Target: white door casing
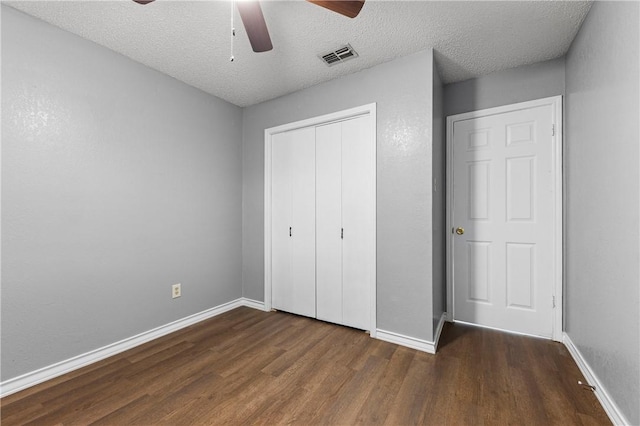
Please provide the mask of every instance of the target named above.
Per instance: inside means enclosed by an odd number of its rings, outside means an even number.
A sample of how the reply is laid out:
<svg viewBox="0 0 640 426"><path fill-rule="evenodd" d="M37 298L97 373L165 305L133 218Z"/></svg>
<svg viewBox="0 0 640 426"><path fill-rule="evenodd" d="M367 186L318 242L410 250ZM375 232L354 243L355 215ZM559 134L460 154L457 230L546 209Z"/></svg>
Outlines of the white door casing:
<svg viewBox="0 0 640 426"><path fill-rule="evenodd" d="M453 320L467 322L500 329L561 340L561 273L561 97L556 97L447 117L449 174L448 193L448 227L452 232L448 241L448 310ZM454 232L458 227L465 230L461 236Z"/></svg>

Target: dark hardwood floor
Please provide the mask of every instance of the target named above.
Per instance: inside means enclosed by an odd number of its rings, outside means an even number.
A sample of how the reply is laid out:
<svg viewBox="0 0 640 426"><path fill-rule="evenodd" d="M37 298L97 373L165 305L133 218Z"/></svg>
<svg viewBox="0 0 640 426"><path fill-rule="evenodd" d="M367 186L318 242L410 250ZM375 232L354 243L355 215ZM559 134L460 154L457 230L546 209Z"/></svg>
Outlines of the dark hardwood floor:
<svg viewBox="0 0 640 426"><path fill-rule="evenodd" d="M30 424L37 425L78 424L120 425L191 424L367 424L501 425L512 424L552 425L611 424L593 394L577 385L577 380L584 380L564 346L558 343L466 326L446 324L438 354L432 355L373 339L364 332L284 313L267 313L248 308L239 308L84 368L4 398L0 401L2 426Z"/></svg>

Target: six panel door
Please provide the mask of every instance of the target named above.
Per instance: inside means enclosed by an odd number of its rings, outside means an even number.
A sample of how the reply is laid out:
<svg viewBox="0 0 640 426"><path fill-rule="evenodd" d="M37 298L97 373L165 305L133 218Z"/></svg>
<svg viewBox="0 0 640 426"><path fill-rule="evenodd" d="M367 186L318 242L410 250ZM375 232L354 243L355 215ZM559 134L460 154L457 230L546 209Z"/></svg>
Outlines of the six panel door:
<svg viewBox="0 0 640 426"><path fill-rule="evenodd" d="M453 132L453 226L459 234L453 234L454 270L454 319L501 329L548 337L553 337L553 303L554 225L553 196L554 192L552 131L553 115L552 107L547 105L455 122Z"/></svg>

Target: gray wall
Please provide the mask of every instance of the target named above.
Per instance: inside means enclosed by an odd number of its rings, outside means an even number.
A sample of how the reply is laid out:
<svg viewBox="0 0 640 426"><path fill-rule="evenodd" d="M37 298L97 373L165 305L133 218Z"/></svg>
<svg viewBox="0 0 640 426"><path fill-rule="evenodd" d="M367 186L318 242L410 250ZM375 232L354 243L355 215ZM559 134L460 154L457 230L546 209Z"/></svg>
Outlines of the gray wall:
<svg viewBox="0 0 640 426"><path fill-rule="evenodd" d="M243 128L243 296L258 300L264 300L264 130L274 126L333 112L377 101L377 324L378 328L428 340L432 340L432 275L431 178L432 64L432 51L428 50L383 64L361 72L306 89L283 97L244 109Z"/></svg>
<svg viewBox="0 0 640 426"><path fill-rule="evenodd" d="M565 94L565 68L564 57L552 60L496 72L474 79L446 85L444 94L445 102L445 116L453 115L477 110Z"/></svg>
<svg viewBox="0 0 640 426"><path fill-rule="evenodd" d="M639 106L639 2L595 2L567 55L566 68L567 95L566 99L565 156L566 202L565 252L566 274L566 331L631 424L640 424L640 366L639 225Z"/></svg>
<svg viewBox="0 0 640 426"><path fill-rule="evenodd" d="M106 49L2 5L2 356L2 381L23 374L237 298L241 296L241 109L190 87ZM181 281L183 297L171 300L170 285Z"/></svg>
<svg viewBox="0 0 640 426"><path fill-rule="evenodd" d="M433 276L432 282L433 304L433 319L434 335L440 318L446 309L446 185L446 141L444 107L444 87L437 71L434 67L433 74L433 107L432 111L433 117L432 131L433 136L432 165L432 175L434 182L432 208Z"/></svg>

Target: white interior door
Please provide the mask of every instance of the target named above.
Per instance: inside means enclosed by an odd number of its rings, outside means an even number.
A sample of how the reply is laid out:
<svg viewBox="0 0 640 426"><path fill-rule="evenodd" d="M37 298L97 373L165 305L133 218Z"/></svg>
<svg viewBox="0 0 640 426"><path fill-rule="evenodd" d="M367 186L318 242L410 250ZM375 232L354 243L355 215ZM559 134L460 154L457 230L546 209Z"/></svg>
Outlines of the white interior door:
<svg viewBox="0 0 640 426"><path fill-rule="evenodd" d="M371 166L376 158L371 136L370 116L364 116L316 127L316 146L317 254L317 318L366 330L370 328L371 291L375 268L375 202L374 193L375 171Z"/></svg>
<svg viewBox="0 0 640 426"><path fill-rule="evenodd" d="M317 259L316 287L317 303L317 318L323 320L341 324L343 319L342 258L342 242L341 238L342 218L342 201L341 197L342 187L342 124L339 122L316 127L316 189L317 213L316 217L317 245L316 259Z"/></svg>
<svg viewBox="0 0 640 426"><path fill-rule="evenodd" d="M555 177L553 136L554 112L551 104L462 120L453 122L453 211L452 224L458 233L452 235L453 255L454 319L502 329L547 337L553 337L555 245Z"/></svg>
<svg viewBox="0 0 640 426"><path fill-rule="evenodd" d="M313 317L370 331L372 337L376 336L376 117L375 103L265 130L265 309L272 308Z"/></svg>
<svg viewBox="0 0 640 426"><path fill-rule="evenodd" d="M272 136L272 157L273 171L271 177L271 195L272 199L271 206L272 211L271 220L272 246L272 280L273 284L272 305L281 309L291 308L294 304L291 291L293 284L291 267L292 259L292 247L289 229L292 224L292 195L291 180L292 168L291 133L280 133Z"/></svg>
<svg viewBox="0 0 640 426"><path fill-rule="evenodd" d="M315 137L314 128L306 128L273 135L272 144L272 180L271 184L272 216L272 304L274 308L289 312L307 316L315 317Z"/></svg>
<svg viewBox="0 0 640 426"><path fill-rule="evenodd" d="M375 154L371 134L370 116L363 116L342 122L342 225L344 232L342 242L343 264L342 270L343 292L343 324L360 329L369 329L371 300L370 291L373 287L376 256L375 249L375 200L373 192L376 171L370 165L375 163Z"/></svg>

